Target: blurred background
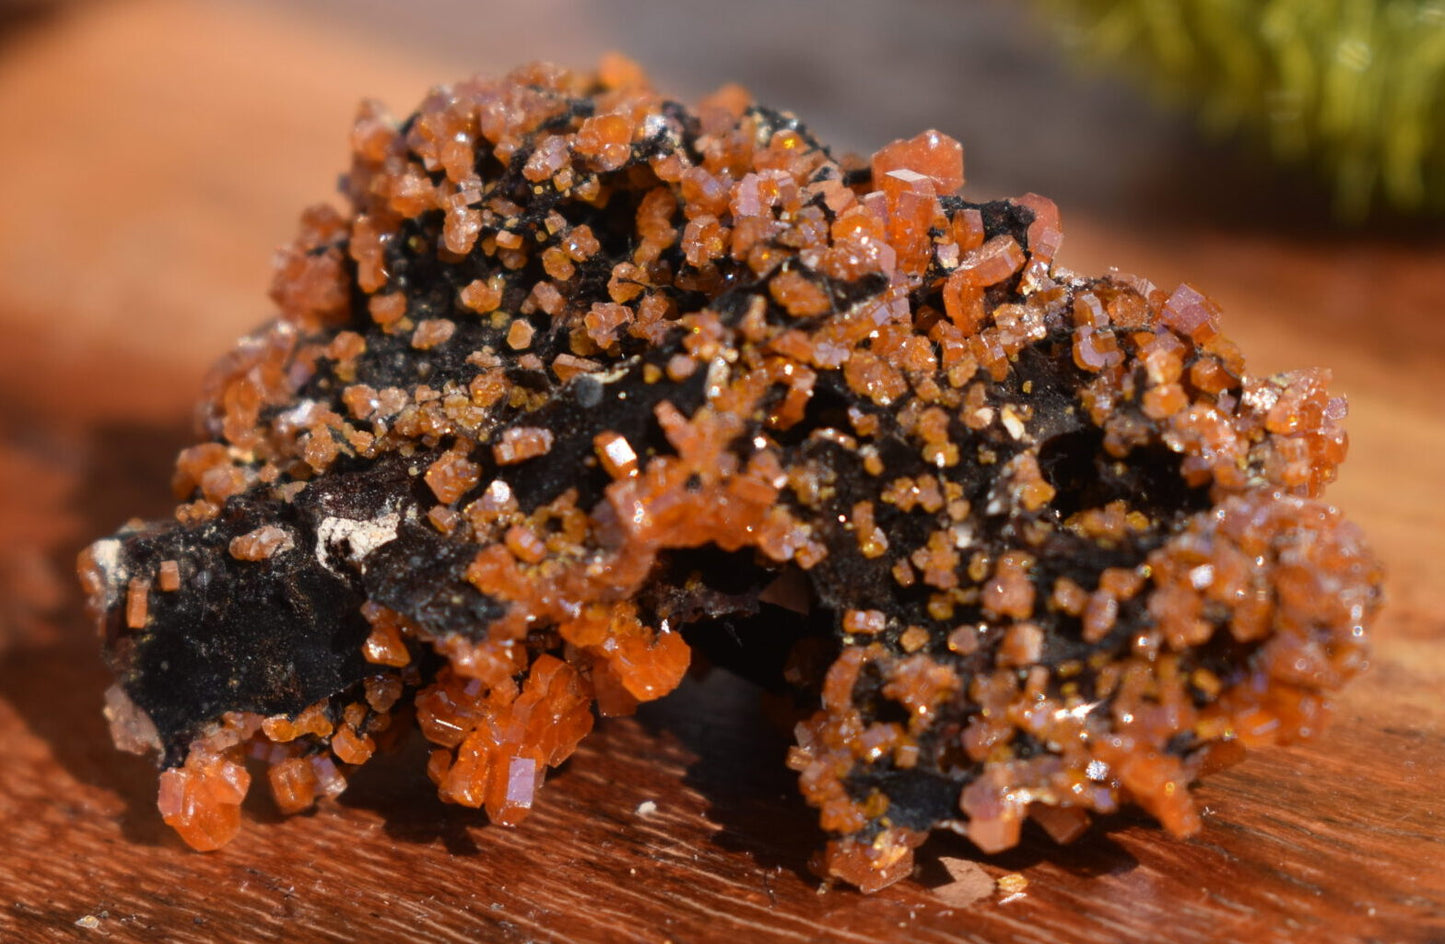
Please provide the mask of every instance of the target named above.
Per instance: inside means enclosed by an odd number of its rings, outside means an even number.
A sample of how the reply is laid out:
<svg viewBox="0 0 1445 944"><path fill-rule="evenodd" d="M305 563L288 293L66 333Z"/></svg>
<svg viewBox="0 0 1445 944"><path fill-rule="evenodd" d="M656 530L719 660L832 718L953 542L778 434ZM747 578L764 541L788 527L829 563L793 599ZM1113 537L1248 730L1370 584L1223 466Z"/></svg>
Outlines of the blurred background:
<svg viewBox="0 0 1445 944"><path fill-rule="evenodd" d="M1038 191L1058 202L1066 228L1062 264L1092 274L1116 265L1170 287L1186 279L1217 298L1257 372L1333 363L1359 414L1372 400L1438 410L1442 397L1422 384L1445 350L1445 227L1439 218L1375 214L1362 225L1344 226L1335 219L1330 184L1305 167L1278 168L1255 145L1205 138L1189 111L1158 108L1155 85L1128 80L1107 61L1084 67L1073 49L1106 32L1095 17L1062 22L1057 10L1100 4L993 0L674 0L665 4L640 0L412 0L13 0L0 6L0 404L0 431L12 439L37 436L33 411L64 414L67 423L152 422L179 440L203 371L239 335L268 316L269 256L289 238L301 207L332 197L358 100L375 96L403 116L431 85L479 71L497 73L537 57L587 69L604 51L619 50L645 65L659 88L689 102L727 82L740 82L771 107L792 111L837 150L868 153L892 139L935 127L964 142L969 192L975 199ZM0 541L5 573L46 573L32 541ZM162 510L162 473L149 503L118 515ZM70 577L60 574L41 597L53 600ZM1440 6L1432 0L1407 0L1418 13ZM12 498L28 516L36 503Z"/></svg>
<svg viewBox="0 0 1445 944"><path fill-rule="evenodd" d="M0 33L0 199L0 302L31 332L59 316L105 348L158 356L192 371L226 347L240 328L264 317L268 259L305 203L329 198L346 158L346 133L359 97L374 95L404 115L429 85L478 71L499 72L536 57L584 68L610 49L640 60L660 88L688 102L726 82L740 82L770 106L792 111L839 151L869 152L892 139L935 126L965 143L969 190L977 198L1036 191L1057 200L1070 240L1066 262L1083 271L1114 265L1146 271L1158 281L1201 280L1232 310L1231 281L1285 276L1267 256L1283 244L1312 247L1329 261L1327 295L1322 314L1352 323L1365 286L1399 262L1397 248L1440 250L1442 219L1376 218L1362 228L1342 228L1333 220L1330 187L1306 168L1276 169L1254 148L1201 137L1190 114L1157 108L1155 89L1127 81L1110 68L1081 68L1044 5L990 0L740 0L476 2L456 0L10 0ZM1227 279L1207 259L1182 265L1198 239L1214 237ZM1097 227L1142 250L1096 250ZM129 328L138 312L165 331L143 339Z"/></svg>
<svg viewBox="0 0 1445 944"><path fill-rule="evenodd" d="M1163 115L1121 82L1077 80L1047 28L1019 3L950 0L767 2L533 0L529 2L342 0L122 0L75 2L32 0L0 39L0 115L9 131L0 143L6 218L0 226L0 270L13 300L32 314L60 304L115 346L129 346L127 293L142 292L148 317L169 325L165 339L147 339L146 348L217 354L242 326L265 316L266 267L272 247L286 240L301 206L330 197L345 162L348 126L361 96L378 97L403 116L430 85L479 71L497 73L536 57L586 69L606 50L619 50L643 63L661 89L689 102L727 82L742 82L765 104L794 112L837 150L867 153L895 138L936 126L964 142L973 191L990 197L1031 190L1052 195L1068 212L1124 217L1155 214L1161 193L1186 202L1201 192L1199 146L1187 120Z"/></svg>
<svg viewBox="0 0 1445 944"><path fill-rule="evenodd" d="M1354 750L1387 728L1433 738L1425 766L1442 764L1438 693L1445 679L1445 512L1437 499L1445 471L1445 223L1381 211L1352 226L1337 222L1334 187L1311 172L1262 160L1263 147L1202 136L1193 115L1205 104L1175 90L1184 110L1160 109L1155 86L1127 80L1107 57L1085 69L1070 49L1097 45L1099 20L1060 30L1060 6L1171 11L1171 3L1026 3L1009 0L498 0L0 0L0 739L17 759L0 770L0 811L24 795L36 827L115 842L114 819L152 825L153 777L139 761L125 769L124 802L116 800L117 764L97 712L105 682L70 572L77 549L131 516L167 514L171 458L191 435L190 410L208 366L269 313L269 261L307 204L332 198L358 100L376 96L404 116L432 84L542 58L585 69L610 49L639 60L659 88L687 103L729 81L747 86L763 104L793 112L835 150L865 153L931 126L964 142L969 195L976 199L1038 191L1059 203L1066 235L1059 263L1089 275L1117 266L1169 288L1186 279L1221 303L1225 325L1257 374L1327 364L1351 403L1352 456L1331 495L1369 534L1392 575L1374 671L1348 694L1338 743ZM1118 882L1119 914L1163 887L1147 876ZM1270 0L1270 8L1362 10L1367 0ZM1432 870L1380 866L1372 880L1391 890ZM1426 27L1442 5L1431 0L1379 0L1378 6L1409 7ZM56 783L79 799L61 814L43 799ZM1197 891L1191 870L1180 867L1175 888ZM789 894L811 901L812 889L795 876ZM1212 927L1207 908L1196 915L1200 935ZM55 713L57 692L78 693ZM1214 0L1222 11L1251 3ZM1411 793L1401 809L1423 809Z"/></svg>

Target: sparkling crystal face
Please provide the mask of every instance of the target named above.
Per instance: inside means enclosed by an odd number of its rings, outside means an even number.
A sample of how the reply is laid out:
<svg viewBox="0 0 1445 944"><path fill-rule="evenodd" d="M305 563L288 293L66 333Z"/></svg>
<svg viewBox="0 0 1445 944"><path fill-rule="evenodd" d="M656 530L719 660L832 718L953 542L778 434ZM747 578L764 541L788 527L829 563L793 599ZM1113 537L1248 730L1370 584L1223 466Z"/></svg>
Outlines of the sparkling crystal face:
<svg viewBox="0 0 1445 944"><path fill-rule="evenodd" d="M908 874L913 848L937 824L962 830L985 851L1011 847L1027 817L1066 842L1096 813L1138 802L1176 834L1199 828L1187 787L1228 745L1276 742L1317 730L1326 695L1360 667L1380 574L1356 532L1317 497L1344 455L1343 407L1320 370L1254 379L1218 328L1215 304L1188 285L1167 293L1136 277L1079 278L1053 267L1061 235L1055 206L1037 195L977 205L962 198L962 147L936 130L882 148L867 167L841 165L796 122L727 89L690 111L653 93L632 65L611 59L592 77L540 65L438 89L402 124L365 105L353 132L347 213L311 208L272 286L280 315L215 368L204 410L209 438L178 458L176 519L126 529L90 548L80 566L119 681L107 704L118 745L161 754L161 814L195 848L217 848L238 830L249 757L262 759L278 806L296 812L344 789L347 774L415 725L433 746L427 769L441 796L514 825L535 805L538 786L603 716L624 714L677 686L695 649L807 704L789 762L829 836L820 869L871 891Z"/></svg>

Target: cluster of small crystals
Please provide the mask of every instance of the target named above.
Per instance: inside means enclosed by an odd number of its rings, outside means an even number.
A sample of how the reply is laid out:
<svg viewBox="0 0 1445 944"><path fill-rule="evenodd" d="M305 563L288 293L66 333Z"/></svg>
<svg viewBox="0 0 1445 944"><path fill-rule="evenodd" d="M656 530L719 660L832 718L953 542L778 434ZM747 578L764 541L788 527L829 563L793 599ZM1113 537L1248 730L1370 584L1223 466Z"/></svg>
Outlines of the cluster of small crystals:
<svg viewBox="0 0 1445 944"><path fill-rule="evenodd" d="M962 200L962 147L937 131L886 146L867 163L839 163L797 124L727 87L690 112L653 94L631 63L609 58L594 77L540 65L437 90L401 125L365 105L352 136L354 163L343 187L353 211L308 210L298 242L280 255L274 292L282 316L217 368L205 411L213 441L185 450L177 466L177 527L200 527L242 494L286 504L317 482L399 455L418 485L397 508L467 556L458 582L496 607L497 617L469 632L444 631L396 604L365 603L367 682L292 716L226 713L191 742L184 763L163 773L161 811L193 846L213 849L236 832L248 754L266 761L278 805L290 812L332 793L409 716L434 746L428 770L442 797L514 824L529 810L544 770L566 758L600 715L622 715L676 687L690 659L679 629L691 610L656 604L671 555L696 547L746 556L778 585L803 574L810 606L832 613L831 666L814 678L800 656L784 675L817 703L788 759L830 837L818 868L869 891L909 874L913 849L935 825L961 830L988 852L1013 846L1028 817L1062 841L1124 802L1140 803L1176 834L1199 826L1187 788L1226 744L1263 744L1311 734L1328 708L1326 694L1360 668L1380 574L1356 532L1317 497L1344 455L1343 402L1327 395L1323 370L1254 379L1217 327L1214 303L1187 285L1168 293L1137 277L1078 278L1052 264L1061 237L1055 206L1037 195L982 205ZM231 557L260 566L308 539L265 526L230 541ZM147 598L187 578L163 567L120 592L130 629L147 626ZM82 568L96 594L106 578L94 560Z"/></svg>

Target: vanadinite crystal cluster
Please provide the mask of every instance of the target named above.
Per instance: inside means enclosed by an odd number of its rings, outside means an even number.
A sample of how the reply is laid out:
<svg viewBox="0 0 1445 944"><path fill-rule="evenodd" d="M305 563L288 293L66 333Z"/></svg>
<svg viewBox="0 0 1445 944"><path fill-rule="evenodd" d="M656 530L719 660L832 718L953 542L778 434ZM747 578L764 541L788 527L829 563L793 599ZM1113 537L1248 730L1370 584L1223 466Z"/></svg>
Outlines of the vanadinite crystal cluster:
<svg viewBox="0 0 1445 944"><path fill-rule="evenodd" d="M160 812L192 847L212 850L234 837L253 771L288 812L342 791L348 774L415 725L432 746L427 770L443 798L514 825L530 810L542 780L604 716L624 715L677 687L695 651L791 693L805 709L788 762L828 836L819 869L869 891L909 874L913 849L937 826L961 831L989 853L1014 845L1029 818L1062 841L1126 802L1140 805L1178 835L1200 827L1188 787L1230 745L1259 745L1310 735L1327 714L1329 693L1361 668L1381 575L1356 530L1318 496L1345 454L1344 409L1321 369L1255 378L1218 329L1215 304L1189 285L1167 291L1135 276L1079 277L1053 264L1061 233L1055 205L1038 195L980 204L964 199L961 145L933 130L883 148L867 162L837 160L797 122L728 87L691 110L653 93L634 65L611 58L592 76L542 65L440 88L400 124L369 103L356 121L343 211L315 206L278 262L272 294L281 314L216 366L202 410L205 440L178 457L173 520L129 525L84 553L80 568L116 677L106 708L120 746L160 753Z"/></svg>

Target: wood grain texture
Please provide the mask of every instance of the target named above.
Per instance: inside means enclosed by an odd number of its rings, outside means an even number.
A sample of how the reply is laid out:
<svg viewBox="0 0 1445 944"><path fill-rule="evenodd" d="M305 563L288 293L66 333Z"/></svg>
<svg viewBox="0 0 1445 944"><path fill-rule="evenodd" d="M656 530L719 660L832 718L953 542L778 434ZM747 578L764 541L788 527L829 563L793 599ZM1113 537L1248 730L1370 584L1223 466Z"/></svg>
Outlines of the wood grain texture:
<svg viewBox="0 0 1445 944"><path fill-rule="evenodd" d="M1078 941L1445 941L1445 502L1445 241L1437 230L1327 233L1287 195L1236 178L1238 205L1215 208L1182 177L1172 186L1088 175L1114 137L1097 128L1059 142L1079 164L1079 181L1055 187L1069 236L1062 262L1085 272L1117 265L1167 283L1187 279L1218 297L1256 372L1328 363L1351 400L1352 457L1331 496L1365 527L1392 573L1371 670L1340 698L1336 723L1317 742L1258 754L1201 786L1206 828L1194 840L1174 841L1140 815L1118 816L1065 849L1033 835L1014 852L985 858L956 837L931 840L914 878L870 897L817 885L805 862L820 837L781 760L787 741L768 720L753 689L719 672L696 679L634 719L606 722L550 781L522 828L489 828L480 815L436 802L418 749L367 767L340 801L311 815L283 819L257 799L241 837L217 854L190 853L158 821L151 765L112 749L98 708L106 680L69 571L76 550L129 516L165 513L171 455L189 439L189 408L205 366L265 313L266 262L301 206L328 193L356 98L377 93L404 107L432 81L466 70L453 59L423 64L407 44L270 7L154 0L79 6L0 35L0 384L0 940L229 941ZM975 859L990 878L1019 872L1029 883L1019 897L994 892L963 906L947 865ZM1141 148L1192 169L1172 124L1139 113ZM985 123L1047 95L1028 85L984 96ZM1016 167L992 177L971 148L971 171L986 191L1015 185ZM942 126L959 107L946 89L930 90ZM694 49L700 69L723 69L722 50ZM592 40L574 36L559 49L592 55ZM745 82L750 63L729 50Z"/></svg>

